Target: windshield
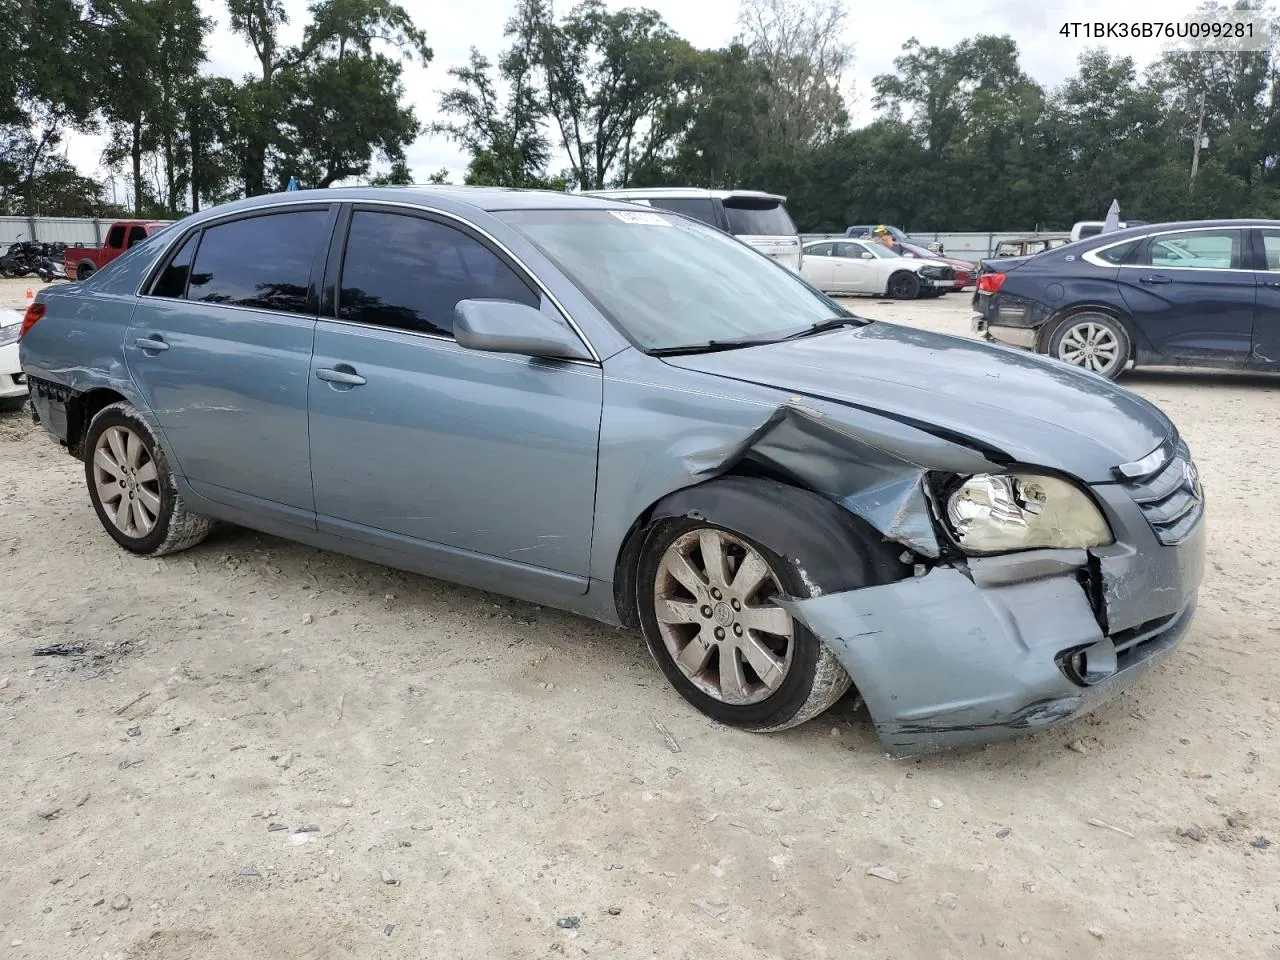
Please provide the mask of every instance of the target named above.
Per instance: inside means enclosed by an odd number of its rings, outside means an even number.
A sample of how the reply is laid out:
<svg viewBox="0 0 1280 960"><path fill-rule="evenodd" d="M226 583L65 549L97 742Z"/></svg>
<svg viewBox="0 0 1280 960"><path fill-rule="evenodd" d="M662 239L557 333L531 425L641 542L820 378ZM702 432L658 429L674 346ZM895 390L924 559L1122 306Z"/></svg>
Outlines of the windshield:
<svg viewBox="0 0 1280 960"><path fill-rule="evenodd" d="M658 211L595 210L507 211L497 214L522 232L570 278L632 341L646 351L719 341L783 337L830 318L853 316L833 301L814 290L790 270L711 227Z"/></svg>
<svg viewBox="0 0 1280 960"><path fill-rule="evenodd" d="M796 236L798 231L782 203L776 200L738 197L730 197L723 201L731 233L738 236Z"/></svg>

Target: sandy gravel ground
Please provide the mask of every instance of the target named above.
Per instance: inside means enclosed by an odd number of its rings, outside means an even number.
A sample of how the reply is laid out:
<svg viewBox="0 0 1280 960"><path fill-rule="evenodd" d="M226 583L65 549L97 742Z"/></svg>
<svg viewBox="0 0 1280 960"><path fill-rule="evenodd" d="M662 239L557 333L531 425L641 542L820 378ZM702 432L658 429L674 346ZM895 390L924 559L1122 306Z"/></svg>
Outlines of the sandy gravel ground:
<svg viewBox="0 0 1280 960"><path fill-rule="evenodd" d="M1280 958L1280 566L1280 379L1187 373L1132 374L1126 384L1168 410L1193 445L1210 499L1210 561L1199 618L1180 651L1130 694L1077 723L1030 740L920 761L890 762L879 752L867 719L846 701L807 727L774 737L736 733L701 718L668 688L635 634L230 528L190 552L156 562L128 557L98 528L79 467L22 416L0 419L0 767L0 954L17 958L669 957L674 958ZM859 302L867 315L959 333L967 331L968 296L915 304ZM0 304L21 307L26 281L0 282ZM34 657L37 646L83 645L80 657Z"/></svg>

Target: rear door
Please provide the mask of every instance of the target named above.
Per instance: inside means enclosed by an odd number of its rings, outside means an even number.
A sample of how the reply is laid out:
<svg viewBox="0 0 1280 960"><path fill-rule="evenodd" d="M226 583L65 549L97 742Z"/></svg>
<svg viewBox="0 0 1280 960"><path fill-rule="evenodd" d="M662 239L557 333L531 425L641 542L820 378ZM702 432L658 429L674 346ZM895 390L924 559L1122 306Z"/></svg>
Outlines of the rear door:
<svg viewBox="0 0 1280 960"><path fill-rule="evenodd" d="M801 267L800 239L794 223L791 219L782 200L771 197L730 196L722 201L730 233L798 273Z"/></svg>
<svg viewBox="0 0 1280 960"><path fill-rule="evenodd" d="M1280 365L1280 229L1264 228L1255 231L1255 265L1260 268L1255 274L1257 282L1257 301L1253 328L1251 357L1252 361Z"/></svg>
<svg viewBox="0 0 1280 960"><path fill-rule="evenodd" d="M1183 359L1246 360L1251 348L1257 294L1255 272L1246 268L1246 230L1239 228L1206 228L1159 233L1146 239L1134 262L1119 266L1116 280L1136 326L1157 353Z"/></svg>
<svg viewBox="0 0 1280 960"><path fill-rule="evenodd" d="M834 291L832 284L834 277L833 262L835 243L830 240L811 245L804 249L802 274L807 281L824 292Z"/></svg>
<svg viewBox="0 0 1280 960"><path fill-rule="evenodd" d="M315 205L250 215L214 223L185 237L136 306L124 343L129 370L164 432L179 469L197 492L218 502L281 514L305 525L314 525L307 417L307 387L318 306L318 281L337 206Z"/></svg>

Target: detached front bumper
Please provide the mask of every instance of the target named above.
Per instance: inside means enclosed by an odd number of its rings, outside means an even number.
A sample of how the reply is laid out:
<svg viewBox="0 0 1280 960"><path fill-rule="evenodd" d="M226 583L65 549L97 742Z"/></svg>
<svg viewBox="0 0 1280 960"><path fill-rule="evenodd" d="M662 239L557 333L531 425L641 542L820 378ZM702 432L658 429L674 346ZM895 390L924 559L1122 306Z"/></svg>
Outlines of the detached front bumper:
<svg viewBox="0 0 1280 960"><path fill-rule="evenodd" d="M891 584L781 603L835 652L858 686L887 753L905 756L994 741L1043 729L1085 713L1133 684L1176 645L1192 623L1204 562L1204 524L1200 521L1177 545L1163 545L1124 486L1116 484L1096 488L1116 533L1117 545L1099 551L1041 550L939 566L922 576Z"/></svg>

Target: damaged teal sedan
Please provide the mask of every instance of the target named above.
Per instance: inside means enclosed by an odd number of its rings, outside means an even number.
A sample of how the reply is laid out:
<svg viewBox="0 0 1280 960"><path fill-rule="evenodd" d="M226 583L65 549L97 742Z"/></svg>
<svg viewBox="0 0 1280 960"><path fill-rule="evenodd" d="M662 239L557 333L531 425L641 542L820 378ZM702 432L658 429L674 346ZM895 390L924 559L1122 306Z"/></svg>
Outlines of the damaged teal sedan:
<svg viewBox="0 0 1280 960"><path fill-rule="evenodd" d="M1204 561L1204 496L1187 445L1160 410L1100 377L1045 357L859 318L738 240L676 214L563 194L475 188L366 188L295 192L237 202L194 215L141 244L86 281L43 290L24 318L19 350L37 421L84 466L89 499L107 533L126 551L152 557L195 546L217 520L642 630L656 662L682 697L719 722L756 732L788 729L820 714L853 688L865 702L886 751L900 756L1035 731L1077 715L1131 684L1177 644L1193 618Z"/></svg>

